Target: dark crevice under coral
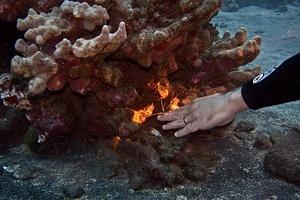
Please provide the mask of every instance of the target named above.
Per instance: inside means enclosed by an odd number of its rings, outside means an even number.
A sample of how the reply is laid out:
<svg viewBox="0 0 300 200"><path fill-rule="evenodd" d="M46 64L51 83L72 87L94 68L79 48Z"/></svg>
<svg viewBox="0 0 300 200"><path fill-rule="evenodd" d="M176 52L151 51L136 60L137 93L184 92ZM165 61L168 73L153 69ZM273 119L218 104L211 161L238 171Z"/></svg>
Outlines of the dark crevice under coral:
<svg viewBox="0 0 300 200"><path fill-rule="evenodd" d="M0 21L0 25L5 28L5 31L1 31L0 34L0 43L1 47L0 52L1 57L0 62L0 73L9 72L9 70L10 62L12 58L16 53L14 46L15 42L18 38L22 37L23 33L18 31L16 27L16 23L12 22L10 22Z"/></svg>

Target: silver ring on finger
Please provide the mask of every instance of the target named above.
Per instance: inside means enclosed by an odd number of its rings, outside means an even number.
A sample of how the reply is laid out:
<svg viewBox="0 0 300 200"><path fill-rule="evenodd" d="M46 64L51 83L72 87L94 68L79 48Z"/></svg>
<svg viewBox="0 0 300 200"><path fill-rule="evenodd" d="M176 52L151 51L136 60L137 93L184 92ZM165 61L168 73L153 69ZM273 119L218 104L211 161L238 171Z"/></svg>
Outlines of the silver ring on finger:
<svg viewBox="0 0 300 200"><path fill-rule="evenodd" d="M186 115L183 119L184 124L187 125L188 124L187 120L187 116Z"/></svg>

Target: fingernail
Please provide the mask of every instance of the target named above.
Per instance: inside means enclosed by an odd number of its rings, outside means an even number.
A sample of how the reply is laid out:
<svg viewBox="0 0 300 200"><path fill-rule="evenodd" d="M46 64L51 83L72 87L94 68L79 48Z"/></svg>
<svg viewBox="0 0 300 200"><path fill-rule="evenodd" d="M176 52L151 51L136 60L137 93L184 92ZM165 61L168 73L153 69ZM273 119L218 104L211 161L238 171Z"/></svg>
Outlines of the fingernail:
<svg viewBox="0 0 300 200"><path fill-rule="evenodd" d="M165 129L167 127L164 125L163 124L162 129Z"/></svg>
<svg viewBox="0 0 300 200"><path fill-rule="evenodd" d="M158 120L161 119L161 115L158 115L157 118Z"/></svg>
<svg viewBox="0 0 300 200"><path fill-rule="evenodd" d="M179 137L178 133L176 131L174 134L175 137Z"/></svg>

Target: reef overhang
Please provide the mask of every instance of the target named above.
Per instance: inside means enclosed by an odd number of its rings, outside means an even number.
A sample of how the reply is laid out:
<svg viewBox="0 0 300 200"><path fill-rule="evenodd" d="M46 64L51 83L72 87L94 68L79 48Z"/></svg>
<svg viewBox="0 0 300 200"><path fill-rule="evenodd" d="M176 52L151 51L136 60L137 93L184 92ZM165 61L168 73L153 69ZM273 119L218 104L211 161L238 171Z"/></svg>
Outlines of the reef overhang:
<svg viewBox="0 0 300 200"><path fill-rule="evenodd" d="M214 159L208 158L204 155L194 153L188 139L175 139L173 135L160 129L161 124L155 120L155 115L176 109L180 106L187 104L199 97L228 92L260 73L260 68L240 70L239 67L253 61L260 52L261 39L258 35L248 40L246 28L241 28L232 36L227 32L220 38L217 28L210 23L211 18L216 15L221 6L221 0L157 0L93 1L81 2L65 0L62 4L56 3L50 12L40 12L31 8L25 18L17 21L17 29L25 32L24 37L16 41L15 48L19 53L11 60L11 72L0 75L0 97L5 105L27 110L27 118L31 125L26 137L27 143L34 152L41 153L47 152L67 137L79 131L86 137L111 140L111 148L133 161L127 166L131 185L137 189L151 185L173 185L187 180L200 181L209 174L209 169L216 165L217 155L213 155Z"/></svg>

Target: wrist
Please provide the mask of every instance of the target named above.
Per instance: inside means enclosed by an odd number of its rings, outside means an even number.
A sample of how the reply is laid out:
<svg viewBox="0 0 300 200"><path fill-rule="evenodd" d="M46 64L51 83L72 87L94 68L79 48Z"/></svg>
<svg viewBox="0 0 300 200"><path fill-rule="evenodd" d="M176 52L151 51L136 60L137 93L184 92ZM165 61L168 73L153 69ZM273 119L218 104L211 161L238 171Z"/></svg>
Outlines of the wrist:
<svg viewBox="0 0 300 200"><path fill-rule="evenodd" d="M241 86L240 88L234 90L226 94L228 102L228 105L232 112L233 112L237 113L241 111L249 108L245 102L242 96L241 90Z"/></svg>

